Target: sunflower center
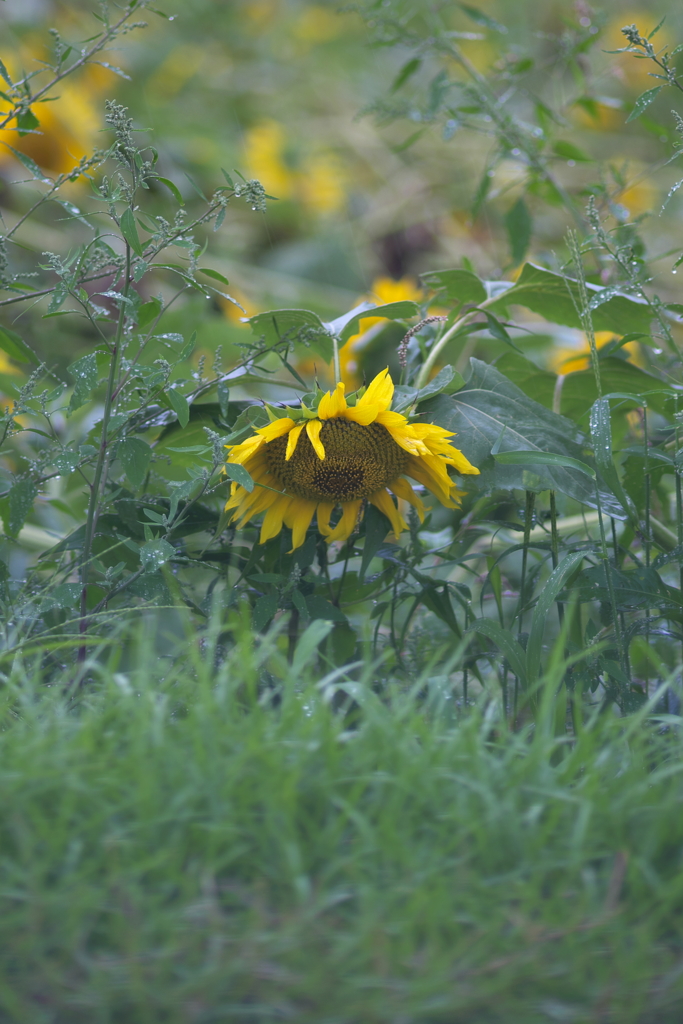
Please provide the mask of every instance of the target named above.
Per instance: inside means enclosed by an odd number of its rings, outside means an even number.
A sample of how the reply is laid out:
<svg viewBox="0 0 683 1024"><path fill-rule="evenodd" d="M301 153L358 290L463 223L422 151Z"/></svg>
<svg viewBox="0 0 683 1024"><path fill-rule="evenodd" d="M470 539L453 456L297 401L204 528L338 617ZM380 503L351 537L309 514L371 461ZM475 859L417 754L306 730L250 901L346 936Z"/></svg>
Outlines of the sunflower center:
<svg viewBox="0 0 683 1024"><path fill-rule="evenodd" d="M385 427L376 423L364 426L342 418L333 418L323 422L320 438L325 448L326 455L324 461L319 459L305 431L301 432L295 452L290 461L285 461L287 435L275 439L264 446L269 468L287 493L313 501L344 502L365 498L386 486L407 470L408 455L393 439Z"/></svg>

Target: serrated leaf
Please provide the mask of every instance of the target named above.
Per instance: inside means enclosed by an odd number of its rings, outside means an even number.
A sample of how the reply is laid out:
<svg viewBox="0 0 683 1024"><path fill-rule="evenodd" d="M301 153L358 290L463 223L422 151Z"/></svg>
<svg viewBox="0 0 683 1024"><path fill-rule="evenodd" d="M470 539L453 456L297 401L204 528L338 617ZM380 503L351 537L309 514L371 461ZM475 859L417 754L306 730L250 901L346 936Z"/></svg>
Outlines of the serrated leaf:
<svg viewBox="0 0 683 1024"><path fill-rule="evenodd" d="M177 186L168 178L157 175L154 178L164 184L172 193L180 206L184 206L184 200Z"/></svg>
<svg viewBox="0 0 683 1024"><path fill-rule="evenodd" d="M577 310L580 306L577 282L527 262L515 284L500 295L488 308L495 312L505 310L507 306L517 304L524 306L544 317L549 322L582 329L582 324ZM635 332L648 333L653 316L649 303L587 283L588 294L594 302L606 293L608 297L593 309L592 317L595 330L610 331L620 335Z"/></svg>
<svg viewBox="0 0 683 1024"><path fill-rule="evenodd" d="M485 285L473 272L460 268L432 271L420 275L420 279L429 287L436 291L444 293L444 298L451 302L479 304L487 299L488 295Z"/></svg>
<svg viewBox="0 0 683 1024"><path fill-rule="evenodd" d="M181 427L186 427L189 421L190 413L190 406L185 396L175 388L170 388L165 394L177 416Z"/></svg>
<svg viewBox="0 0 683 1024"><path fill-rule="evenodd" d="M421 407L427 422L433 422L455 432L457 436L454 443L482 473L476 480L477 490L513 489L557 490L591 507L596 508L595 486L584 474L571 467L536 465L537 483L531 488L523 466L497 464L491 456L492 449L497 445L497 451L537 451L562 455L583 462L590 461L584 454L588 439L571 420L558 415L531 399L496 369L476 359L471 359L471 375L464 388L452 396L440 395L425 402ZM603 512L621 519L625 517L620 502L601 484L600 496Z"/></svg>
<svg viewBox="0 0 683 1024"><path fill-rule="evenodd" d="M140 487L144 481L151 461L152 450L148 444L140 438L128 437L117 445L117 455L127 477L134 489Z"/></svg>
<svg viewBox="0 0 683 1024"><path fill-rule="evenodd" d="M127 207L121 217L120 222L120 229L125 240L136 255L142 257L143 251L138 232L134 214L131 208Z"/></svg>
<svg viewBox="0 0 683 1024"><path fill-rule="evenodd" d="M163 539L159 539L145 542L140 548L140 560L142 565L146 572L155 572L172 557L175 555L175 550L172 545Z"/></svg>
<svg viewBox="0 0 683 1024"><path fill-rule="evenodd" d="M96 387L98 380L97 358L95 353L89 353L67 366L67 370L74 380L75 384L68 410L73 411L81 407L87 400L92 390Z"/></svg>
<svg viewBox="0 0 683 1024"><path fill-rule="evenodd" d="M653 101L664 86L657 86L642 93L636 100L633 108L627 119L626 123L638 118Z"/></svg>
<svg viewBox="0 0 683 1024"><path fill-rule="evenodd" d="M4 326L0 328L0 348L12 358L20 362L39 362L20 336L15 332Z"/></svg>

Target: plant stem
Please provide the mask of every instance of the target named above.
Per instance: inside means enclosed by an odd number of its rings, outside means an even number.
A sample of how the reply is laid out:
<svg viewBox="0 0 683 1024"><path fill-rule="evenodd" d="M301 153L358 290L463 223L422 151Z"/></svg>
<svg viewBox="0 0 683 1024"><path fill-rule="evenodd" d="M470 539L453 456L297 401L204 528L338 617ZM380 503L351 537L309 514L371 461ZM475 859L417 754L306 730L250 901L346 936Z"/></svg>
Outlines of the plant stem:
<svg viewBox="0 0 683 1024"><path fill-rule="evenodd" d="M523 547L518 616L518 632L522 633L525 597L528 551L530 540L531 526L535 503L535 492L527 490L526 495Z"/></svg>
<svg viewBox="0 0 683 1024"><path fill-rule="evenodd" d="M450 328L439 339L435 341L415 381L415 387L419 389L428 382L430 372L440 353L448 342L452 339L459 329L481 310L492 304L499 296L489 298L476 307L469 310L456 320Z"/></svg>
<svg viewBox="0 0 683 1024"><path fill-rule="evenodd" d="M621 667L624 674L628 674L627 662L621 630L612 573L612 567L608 553L606 535L600 497L599 488L596 482L596 500L601 541L602 560L604 565L617 647Z"/></svg>
<svg viewBox="0 0 683 1024"><path fill-rule="evenodd" d="M341 383L341 371L339 351L339 339L335 334L332 339L333 345L333 365L335 380L335 384Z"/></svg>
<svg viewBox="0 0 683 1024"><path fill-rule="evenodd" d="M81 571L80 634L86 634L88 625L87 614L87 595L89 567L99 508L101 490L105 467L108 463L108 428L112 411L118 370L120 351L122 346L126 307L126 303L121 301L116 332L111 354L111 359L103 412L101 439L93 481L90 487L90 496L87 513L86 526L82 556ZM125 299L128 292L130 275L131 253L130 247L126 243L126 268L122 294ZM84 660L86 649L83 645L79 651L79 661Z"/></svg>
<svg viewBox="0 0 683 1024"><path fill-rule="evenodd" d="M555 492L551 489L550 494L551 537L551 552L553 569L557 568L559 561L559 536L557 528L557 513ZM563 603L558 601L557 604L559 624L562 628L564 620L564 607Z"/></svg>

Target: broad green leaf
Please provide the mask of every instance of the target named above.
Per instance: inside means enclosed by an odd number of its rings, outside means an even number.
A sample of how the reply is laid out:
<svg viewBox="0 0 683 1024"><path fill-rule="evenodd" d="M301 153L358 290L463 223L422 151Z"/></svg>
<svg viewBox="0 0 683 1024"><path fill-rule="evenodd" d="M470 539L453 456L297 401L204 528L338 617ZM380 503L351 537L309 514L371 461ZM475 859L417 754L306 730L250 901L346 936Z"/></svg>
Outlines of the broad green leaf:
<svg viewBox="0 0 683 1024"><path fill-rule="evenodd" d="M505 629L497 622L492 619L484 618L475 621L466 632L478 632L493 641L507 660L511 670L517 677L522 687L526 689L527 683L526 658L524 650L509 630Z"/></svg>
<svg viewBox="0 0 683 1024"><path fill-rule="evenodd" d="M593 479L597 478L595 470L582 461L566 456L536 450L526 451L492 452L494 459L504 465L511 465L554 466L574 469L585 474Z"/></svg>
<svg viewBox="0 0 683 1024"><path fill-rule="evenodd" d="M0 349L7 353L11 358L21 362L39 362L30 349L18 334L6 327L0 327Z"/></svg>
<svg viewBox="0 0 683 1024"><path fill-rule="evenodd" d="M30 108L25 110L16 117L16 123L19 130L18 133L20 137L32 132L40 126L40 122L39 120Z"/></svg>
<svg viewBox="0 0 683 1024"><path fill-rule="evenodd" d="M420 275L421 280L430 288L444 293L444 298L450 302L470 303L479 304L487 299L487 291L483 282L473 273L464 269L456 268L445 270L428 272Z"/></svg>
<svg viewBox="0 0 683 1024"><path fill-rule="evenodd" d="M627 119L626 124L639 117L654 100L664 86L657 86L642 93L635 101L633 108Z"/></svg>
<svg viewBox="0 0 683 1024"><path fill-rule="evenodd" d="M34 500L38 492L35 483L30 479L23 479L17 481L11 486L7 500L3 505L2 513L4 522L5 531L9 536L16 537L23 526L32 508Z"/></svg>
<svg viewBox="0 0 683 1024"><path fill-rule="evenodd" d="M418 391L416 395L415 401L420 402L438 394L443 393L451 394L456 392L464 386L465 382L461 374L450 365L446 365L439 372L434 379Z"/></svg>
<svg viewBox="0 0 683 1024"><path fill-rule="evenodd" d="M128 437L117 445L117 454L127 477L134 489L140 487L144 481L151 461L152 450L148 444L140 438Z"/></svg>
<svg viewBox="0 0 683 1024"><path fill-rule="evenodd" d="M128 207L121 216L120 225L121 231L125 240L136 255L142 257L143 251L141 243L138 234L137 227L132 209Z"/></svg>
<svg viewBox="0 0 683 1024"><path fill-rule="evenodd" d="M532 683L538 678L540 671L540 661L545 624L552 606L567 580L584 558L584 552L575 552L566 556L554 570L541 591L532 615L532 623L526 649L527 679Z"/></svg>
<svg viewBox="0 0 683 1024"><path fill-rule="evenodd" d="M168 178L157 175L154 179L163 183L172 193L180 206L185 206L182 195L176 185Z"/></svg>
<svg viewBox="0 0 683 1024"><path fill-rule="evenodd" d="M144 328L154 321L160 314L162 307L162 301L157 297L146 302L139 307L138 312L138 327Z"/></svg>
<svg viewBox="0 0 683 1024"><path fill-rule="evenodd" d="M190 413L190 407L186 398L181 392L174 388L170 388L165 394L177 416L181 427L186 427L189 421Z"/></svg>
<svg viewBox="0 0 683 1024"><path fill-rule="evenodd" d="M256 337L262 337L266 344L273 346L284 340L293 343L299 343L309 346L328 363L333 359L333 345L330 331L317 314L307 310L295 309L282 309L264 312L247 319Z"/></svg>
<svg viewBox="0 0 683 1024"><path fill-rule="evenodd" d="M252 612L252 624L255 631L262 631L272 619L277 611L278 605L277 595L267 595L259 598L255 603Z"/></svg>
<svg viewBox="0 0 683 1024"><path fill-rule="evenodd" d="M75 381L75 385L68 410L73 411L81 407L87 401L92 390L96 387L98 380L97 358L95 353L89 353L70 364L66 369Z"/></svg>
<svg viewBox="0 0 683 1024"><path fill-rule="evenodd" d="M530 263L526 263L516 283L487 308L495 311L503 311L510 305L522 305L543 317L550 322L581 329L582 325L577 309L579 305L578 283ZM591 284L587 284L592 310L592 317L595 330L612 331L617 334L640 332L648 334L653 315L648 303L619 293L615 294L611 289L601 289Z"/></svg>
<svg viewBox="0 0 683 1024"><path fill-rule="evenodd" d="M584 473L566 466L536 465L533 478L523 466L497 464L490 454L495 445L500 452L535 450L569 457L582 463L591 461L585 454L587 438L572 421L551 411L528 397L494 367L472 358L471 363L472 373L465 387L453 395L439 395L420 406L426 421L436 423L458 434L453 442L481 472L481 477L472 478L473 486L482 491L519 488L536 490L553 489L595 508L596 501L594 484ZM603 511L618 518L625 518L621 505L609 491L601 485L600 496Z"/></svg>
<svg viewBox="0 0 683 1024"><path fill-rule="evenodd" d="M226 463L225 468L226 473L230 479L236 482L249 492L253 491L255 485L253 479L247 470L242 466L238 464Z"/></svg>
<svg viewBox="0 0 683 1024"><path fill-rule="evenodd" d="M316 595L310 595L305 598L306 607L311 620L324 620L333 622L346 623L347 619L343 612L328 600Z"/></svg>
<svg viewBox="0 0 683 1024"><path fill-rule="evenodd" d="M524 258L528 249L532 234L532 220L531 215L523 197L520 197L509 210L505 216L505 222L512 261L515 265L519 264Z"/></svg>
<svg viewBox="0 0 683 1024"><path fill-rule="evenodd" d="M368 317L376 317L394 320L409 319L419 315L419 306L411 300L404 300L372 307L363 313L359 313L347 321L340 333L340 337L342 344L359 331L362 320Z"/></svg>

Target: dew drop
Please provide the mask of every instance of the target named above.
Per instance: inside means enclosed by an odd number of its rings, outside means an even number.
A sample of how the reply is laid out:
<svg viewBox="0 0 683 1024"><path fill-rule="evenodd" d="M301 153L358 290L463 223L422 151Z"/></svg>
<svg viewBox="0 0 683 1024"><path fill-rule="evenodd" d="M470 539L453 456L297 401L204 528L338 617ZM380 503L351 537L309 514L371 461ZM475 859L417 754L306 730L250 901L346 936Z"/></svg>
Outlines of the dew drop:
<svg viewBox="0 0 683 1024"><path fill-rule="evenodd" d="M677 272L676 268L675 270L674 268L671 272L672 274L676 274Z"/></svg>

